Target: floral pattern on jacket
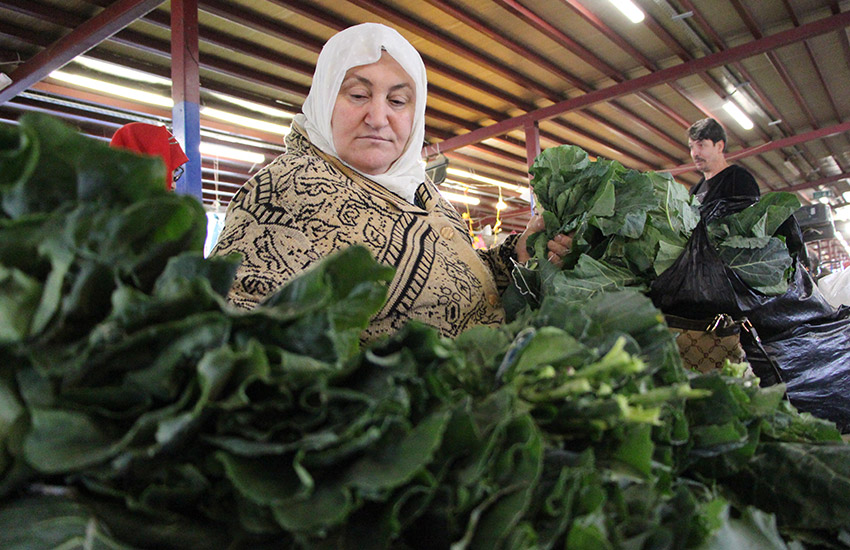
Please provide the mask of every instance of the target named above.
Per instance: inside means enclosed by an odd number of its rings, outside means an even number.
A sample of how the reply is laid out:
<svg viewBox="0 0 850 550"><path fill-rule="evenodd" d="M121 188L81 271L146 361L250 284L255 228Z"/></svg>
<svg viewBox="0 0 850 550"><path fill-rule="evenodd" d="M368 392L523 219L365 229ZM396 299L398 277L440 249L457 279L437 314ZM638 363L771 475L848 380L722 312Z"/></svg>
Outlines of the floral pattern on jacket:
<svg viewBox="0 0 850 550"><path fill-rule="evenodd" d="M496 325L505 320L500 296L510 281L510 264L516 237L489 251L475 251L465 222L429 181L420 185L413 205L313 147L297 125L286 139L287 151L256 174L236 193L227 210L225 225L212 254L219 255L238 252L244 256L228 298L235 305L249 310L293 277L335 251L356 244L365 246L379 262L396 268L384 307L375 315L363 338L366 342L398 330L411 318L437 328L445 336L454 337L475 324Z"/></svg>

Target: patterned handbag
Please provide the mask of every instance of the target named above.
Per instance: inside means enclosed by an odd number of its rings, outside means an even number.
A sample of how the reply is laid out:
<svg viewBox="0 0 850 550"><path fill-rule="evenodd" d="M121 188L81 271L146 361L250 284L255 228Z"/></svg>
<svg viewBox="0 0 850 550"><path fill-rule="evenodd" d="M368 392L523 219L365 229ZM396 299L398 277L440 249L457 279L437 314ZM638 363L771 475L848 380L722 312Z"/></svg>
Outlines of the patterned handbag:
<svg viewBox="0 0 850 550"><path fill-rule="evenodd" d="M676 341L685 367L705 373L721 368L727 359L733 363L739 363L746 362L746 355L741 343L741 328L747 326L748 322L746 318L735 320L727 314L719 314L712 319L704 320L694 320L671 315L665 315L669 329L676 335Z"/></svg>

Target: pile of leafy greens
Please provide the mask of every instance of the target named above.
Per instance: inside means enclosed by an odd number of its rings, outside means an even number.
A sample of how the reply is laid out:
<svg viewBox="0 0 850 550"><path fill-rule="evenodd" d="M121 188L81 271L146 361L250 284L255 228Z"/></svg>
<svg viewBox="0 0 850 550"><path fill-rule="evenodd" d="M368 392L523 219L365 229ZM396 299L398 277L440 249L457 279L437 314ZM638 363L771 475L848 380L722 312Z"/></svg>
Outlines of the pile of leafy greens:
<svg viewBox="0 0 850 550"><path fill-rule="evenodd" d="M546 242L559 233L573 234L573 245L560 273L543 272L548 284L558 285L558 294L568 293L577 302L603 289L634 288L645 292L656 277L672 266L683 250L700 218L698 201L668 174L627 169L616 161L603 159L590 160L586 152L577 146L563 145L545 150L536 159L531 169L533 190L543 210L546 229L529 239L529 248L538 260L546 259ZM708 222L708 233L722 260L753 288L765 294L774 295L785 291L790 280L792 260L782 237L774 236L775 231L801 205L793 193L768 193L762 200L738 214ZM534 279L534 273L526 273L526 279Z"/></svg>
<svg viewBox="0 0 850 550"><path fill-rule="evenodd" d="M780 295L786 291L791 277L793 264L784 236L777 234L778 229L801 207L799 200L792 192L771 192L764 195L757 203L738 212L712 220L707 226L709 238L724 263L730 267L752 288L766 295Z"/></svg>
<svg viewBox="0 0 850 550"><path fill-rule="evenodd" d="M848 547L850 515L850 449L831 424L793 410L778 387L762 389L733 365L713 374L686 373L662 317L645 296L632 290L597 293L582 305L553 293L506 325L473 328L452 341L413 321L392 337L364 347L358 337L383 302L392 272L359 247L337 253L286 285L250 313L233 310L224 301L238 258L202 258L204 212L196 200L163 191L161 162L98 145L50 118L25 114L16 128L0 128L0 279L0 548L239 548L664 549Z"/></svg>

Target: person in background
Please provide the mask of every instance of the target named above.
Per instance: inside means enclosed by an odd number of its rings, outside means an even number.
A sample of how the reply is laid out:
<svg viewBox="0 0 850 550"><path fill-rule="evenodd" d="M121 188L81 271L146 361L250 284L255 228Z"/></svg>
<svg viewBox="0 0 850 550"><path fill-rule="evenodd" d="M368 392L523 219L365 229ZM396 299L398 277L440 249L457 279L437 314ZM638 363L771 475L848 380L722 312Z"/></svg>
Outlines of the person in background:
<svg viewBox="0 0 850 550"><path fill-rule="evenodd" d="M540 216L533 217L524 233L512 237L498 247L485 251L475 251L463 219L426 178L421 152L425 134L426 70L418 52L396 31L381 24L367 23L348 28L330 38L320 53L309 93L286 138L287 150L244 184L228 206L224 227L212 255L239 253L244 257L227 299L238 308L252 308L290 279L333 252L354 245L366 246L377 260L396 269L385 303L361 338L365 342L396 331L413 318L438 329L444 336L453 337L475 325L497 325L505 319L500 296L510 283L512 261L525 262L529 257L525 244L528 235L545 227ZM569 237L561 235L549 242L550 260L558 264L570 245Z"/></svg>
<svg viewBox="0 0 850 550"><path fill-rule="evenodd" d="M110 142L110 146L133 151L138 153L161 157L166 167L166 177L164 184L168 190L174 190L176 183L183 171L183 164L188 163L188 158L176 138L171 134L165 126L139 122L133 122L123 126L116 131Z"/></svg>
<svg viewBox="0 0 850 550"><path fill-rule="evenodd" d="M730 199L734 202L729 211L738 211L758 202L761 196L759 187L753 176L743 166L728 163L725 157L727 138L724 128L714 119L706 118L693 123L688 131L688 143L691 156L696 168L704 175L697 184L691 188L690 193L699 199L701 213L711 208L716 201L723 199ZM777 234L784 236L789 250L799 258L804 266L808 264L808 250L805 244L801 229L795 217L791 216L777 230Z"/></svg>
<svg viewBox="0 0 850 550"><path fill-rule="evenodd" d="M691 156L696 168L703 176L697 184L691 188L691 194L696 196L704 206L720 198L736 197L752 199L751 203L757 202L760 196L760 189L753 176L744 168L736 164L729 164L725 157L727 138L725 130L715 119L707 118L693 123L688 131L688 144Z"/></svg>

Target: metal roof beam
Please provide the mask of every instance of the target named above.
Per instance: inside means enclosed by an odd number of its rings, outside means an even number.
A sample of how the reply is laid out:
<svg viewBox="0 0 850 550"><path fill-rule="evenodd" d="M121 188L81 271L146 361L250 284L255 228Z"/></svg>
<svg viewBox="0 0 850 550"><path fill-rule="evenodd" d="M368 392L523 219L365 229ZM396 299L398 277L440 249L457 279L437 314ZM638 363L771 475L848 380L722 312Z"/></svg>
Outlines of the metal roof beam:
<svg viewBox="0 0 850 550"><path fill-rule="evenodd" d="M23 64L19 66L9 75L12 80L11 84L0 92L0 103L3 103L46 77L50 72L63 66L77 56L82 54L127 26L134 21L162 4L164 0L118 0L91 19L87 21Z"/></svg>
<svg viewBox="0 0 850 550"><path fill-rule="evenodd" d="M738 150L725 156L728 161L733 161L755 155L761 155L767 152L783 148L795 146L806 142L829 137L850 131L850 120L833 126L821 128L759 145ZM694 163L689 163L675 168L663 171L668 172L674 176L695 169Z"/></svg>
<svg viewBox="0 0 850 550"><path fill-rule="evenodd" d="M441 143L439 149L444 152L455 149L520 128L524 128L528 122L549 119L567 112L671 82L683 77L698 73L742 59L754 56L780 47L846 27L850 24L850 11L842 13L771 35L765 38L757 40L675 66L632 79L622 83L559 102L554 104L453 138ZM426 147L425 156L430 155L436 152L436 144Z"/></svg>

